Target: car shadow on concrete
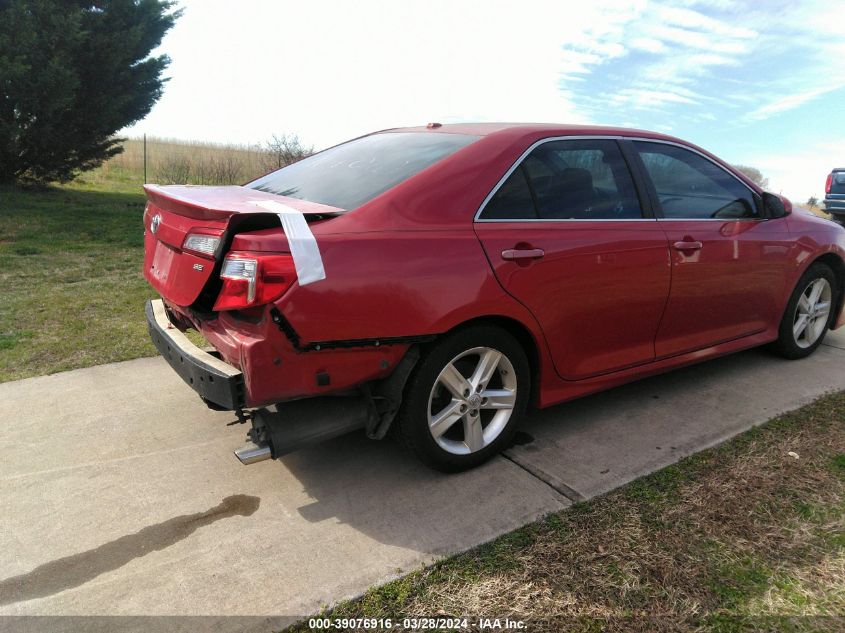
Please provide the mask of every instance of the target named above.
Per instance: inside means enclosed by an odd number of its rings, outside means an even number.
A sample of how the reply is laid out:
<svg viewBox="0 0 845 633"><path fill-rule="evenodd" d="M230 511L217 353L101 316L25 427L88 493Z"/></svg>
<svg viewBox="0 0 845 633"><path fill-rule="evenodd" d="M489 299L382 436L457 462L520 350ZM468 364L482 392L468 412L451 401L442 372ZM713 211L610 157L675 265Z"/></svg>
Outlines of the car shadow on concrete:
<svg viewBox="0 0 845 633"><path fill-rule="evenodd" d="M443 551L446 542L452 551L462 532L473 532L472 545L513 525L513 514L535 514L544 489L564 507L571 500L590 498L714 444L836 388L842 388L841 369L825 380L828 370L842 367L843 351L822 347L814 357L801 361L785 361L760 348L701 363L539 411L531 411L522 425L517 445L481 468L455 475L446 475L427 469L395 441L372 442L357 432L282 458L283 463L314 501L297 509L301 516L311 522L334 520L351 525L380 542L435 553Z"/></svg>

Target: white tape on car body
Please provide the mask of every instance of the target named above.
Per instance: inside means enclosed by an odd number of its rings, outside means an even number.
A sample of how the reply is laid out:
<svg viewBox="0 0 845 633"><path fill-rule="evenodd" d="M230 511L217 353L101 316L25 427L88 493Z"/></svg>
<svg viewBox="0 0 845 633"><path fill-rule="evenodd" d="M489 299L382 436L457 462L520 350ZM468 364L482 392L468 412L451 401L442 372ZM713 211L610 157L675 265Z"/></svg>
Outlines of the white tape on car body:
<svg viewBox="0 0 845 633"><path fill-rule="evenodd" d="M326 278L322 259L318 244L302 212L275 201L269 200L261 200L254 203L261 208L274 213L279 217L288 241L296 270L299 285L303 286Z"/></svg>

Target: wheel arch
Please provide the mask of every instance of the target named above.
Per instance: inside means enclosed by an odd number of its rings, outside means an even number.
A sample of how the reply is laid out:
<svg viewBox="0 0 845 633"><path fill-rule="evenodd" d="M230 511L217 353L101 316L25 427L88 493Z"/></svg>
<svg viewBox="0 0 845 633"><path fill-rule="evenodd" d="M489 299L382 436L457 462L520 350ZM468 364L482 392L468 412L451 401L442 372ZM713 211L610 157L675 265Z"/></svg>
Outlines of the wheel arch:
<svg viewBox="0 0 845 633"><path fill-rule="evenodd" d="M835 317L832 321L834 325L839 323L845 304L845 262L836 252L826 252L812 261L810 265L817 263L823 263L830 267L833 271L837 281Z"/></svg>

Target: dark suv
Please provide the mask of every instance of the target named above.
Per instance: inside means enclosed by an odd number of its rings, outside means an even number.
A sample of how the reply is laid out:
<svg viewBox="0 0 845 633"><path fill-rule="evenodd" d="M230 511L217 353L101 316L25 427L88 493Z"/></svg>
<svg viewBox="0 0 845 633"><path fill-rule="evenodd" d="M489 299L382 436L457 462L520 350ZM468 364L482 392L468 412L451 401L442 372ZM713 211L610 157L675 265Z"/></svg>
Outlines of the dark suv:
<svg viewBox="0 0 845 633"><path fill-rule="evenodd" d="M845 226L845 168L835 168L828 176L826 180L824 206L826 211L832 215L834 220Z"/></svg>

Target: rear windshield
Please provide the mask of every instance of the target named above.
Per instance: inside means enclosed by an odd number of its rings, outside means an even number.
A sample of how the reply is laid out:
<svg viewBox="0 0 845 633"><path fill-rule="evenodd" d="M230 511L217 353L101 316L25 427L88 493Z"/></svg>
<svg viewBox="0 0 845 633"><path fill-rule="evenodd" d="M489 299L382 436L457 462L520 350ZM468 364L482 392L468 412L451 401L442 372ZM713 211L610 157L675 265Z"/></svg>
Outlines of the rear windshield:
<svg viewBox="0 0 845 633"><path fill-rule="evenodd" d="M841 172L833 172L833 176L830 191L830 193L835 194L845 194L845 171Z"/></svg>
<svg viewBox="0 0 845 633"><path fill-rule="evenodd" d="M477 136L442 133L395 132L371 135L331 148L276 171L246 185L248 187L271 193L350 210L358 207L412 176L478 139Z"/></svg>

